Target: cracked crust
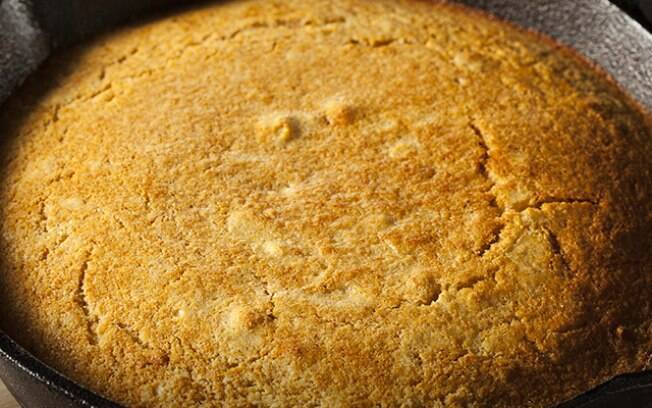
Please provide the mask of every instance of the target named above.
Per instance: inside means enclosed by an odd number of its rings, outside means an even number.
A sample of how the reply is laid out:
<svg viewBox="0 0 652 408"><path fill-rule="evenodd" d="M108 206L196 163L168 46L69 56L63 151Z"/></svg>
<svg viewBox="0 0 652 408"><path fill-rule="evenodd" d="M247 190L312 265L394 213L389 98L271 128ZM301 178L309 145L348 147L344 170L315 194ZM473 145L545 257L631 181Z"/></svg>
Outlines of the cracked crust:
<svg viewBox="0 0 652 408"><path fill-rule="evenodd" d="M207 5L115 32L52 60L1 112L2 133L8 135L1 190L3 271L0 286L3 328L42 359L89 388L130 406L253 405L541 407L557 403L618 374L649 367L651 345L652 152L650 119L608 79L562 47L511 26L444 3L391 0L275 1L254 0Z"/></svg>

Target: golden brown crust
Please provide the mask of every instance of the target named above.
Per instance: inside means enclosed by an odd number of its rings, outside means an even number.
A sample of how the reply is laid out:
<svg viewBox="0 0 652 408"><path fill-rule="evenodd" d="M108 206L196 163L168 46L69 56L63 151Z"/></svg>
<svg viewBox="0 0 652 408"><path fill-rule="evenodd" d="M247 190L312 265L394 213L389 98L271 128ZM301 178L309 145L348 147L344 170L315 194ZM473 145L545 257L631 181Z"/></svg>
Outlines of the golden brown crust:
<svg viewBox="0 0 652 408"><path fill-rule="evenodd" d="M209 5L114 33L52 60L2 111L2 132L10 137L0 193L4 273L0 282L4 328L40 357L84 385L132 406L215 405L339 405L539 407L557 403L620 373L642 369L649 362L651 343L652 147L649 119L615 85L568 50L508 25L441 3L392 0L282 1L253 0Z"/></svg>

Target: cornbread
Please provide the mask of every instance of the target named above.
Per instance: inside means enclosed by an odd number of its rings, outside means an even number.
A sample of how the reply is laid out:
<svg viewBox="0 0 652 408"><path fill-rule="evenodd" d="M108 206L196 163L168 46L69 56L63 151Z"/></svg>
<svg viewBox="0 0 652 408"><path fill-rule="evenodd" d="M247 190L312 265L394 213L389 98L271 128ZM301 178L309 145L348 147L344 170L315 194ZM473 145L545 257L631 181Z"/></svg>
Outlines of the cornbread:
<svg viewBox="0 0 652 408"><path fill-rule="evenodd" d="M616 375L652 366L652 124L649 117L603 74L570 51L545 38L456 5L416 0L249 0L205 4L115 31L53 58L1 109L0 128L6 141L0 187L1 327L38 357L88 388L127 406L330 406L543 407L562 402Z"/></svg>

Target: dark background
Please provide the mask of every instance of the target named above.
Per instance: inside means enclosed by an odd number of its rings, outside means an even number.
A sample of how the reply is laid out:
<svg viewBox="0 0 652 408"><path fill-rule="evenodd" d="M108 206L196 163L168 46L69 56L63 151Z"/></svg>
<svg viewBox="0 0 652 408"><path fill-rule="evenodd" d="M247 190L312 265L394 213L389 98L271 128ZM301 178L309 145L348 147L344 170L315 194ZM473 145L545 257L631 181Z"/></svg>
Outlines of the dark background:
<svg viewBox="0 0 652 408"><path fill-rule="evenodd" d="M652 31L652 0L611 0L611 1L642 23L643 26L649 30L647 31Z"/></svg>

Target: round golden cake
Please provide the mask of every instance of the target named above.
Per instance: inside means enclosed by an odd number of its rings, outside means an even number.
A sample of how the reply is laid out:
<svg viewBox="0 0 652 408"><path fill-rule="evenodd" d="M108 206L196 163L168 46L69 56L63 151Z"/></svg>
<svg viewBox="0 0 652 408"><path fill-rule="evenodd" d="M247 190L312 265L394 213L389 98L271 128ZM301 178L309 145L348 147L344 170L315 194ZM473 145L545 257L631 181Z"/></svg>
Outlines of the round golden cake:
<svg viewBox="0 0 652 408"><path fill-rule="evenodd" d="M618 374L649 368L652 343L652 127L649 117L600 71L552 41L463 7L438 2L405 0L256 0L209 3L128 27L53 58L2 108L1 131L6 140L0 195L2 273L0 280L2 328L38 357L88 388L128 406L318 406L543 407L562 402Z"/></svg>

